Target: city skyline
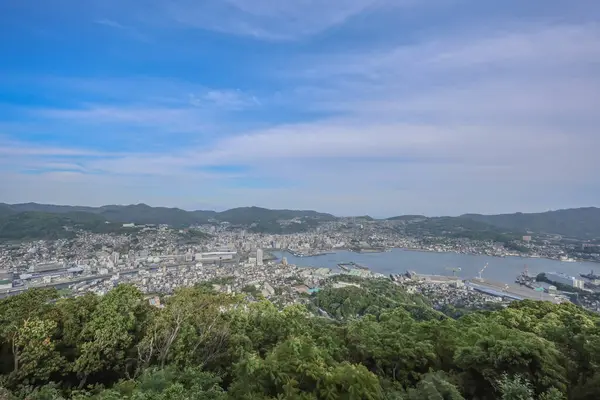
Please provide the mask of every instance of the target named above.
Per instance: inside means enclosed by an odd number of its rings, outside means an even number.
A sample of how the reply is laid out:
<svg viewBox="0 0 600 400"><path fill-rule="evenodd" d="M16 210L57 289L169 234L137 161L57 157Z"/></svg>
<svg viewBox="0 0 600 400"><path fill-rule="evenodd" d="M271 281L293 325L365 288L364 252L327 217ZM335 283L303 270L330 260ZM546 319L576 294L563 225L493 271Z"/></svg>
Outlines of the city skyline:
<svg viewBox="0 0 600 400"><path fill-rule="evenodd" d="M10 0L0 5L0 21L8 34L0 42L3 62L0 68L0 183L3 187L0 202L13 203L29 202L76 205L132 204L218 210L251 205L274 209L310 209L340 215L392 216L401 214L458 215L469 212L490 214L541 211L599 205L600 182L596 175L600 94L600 5L593 1L570 2L559 0L485 4L471 0L390 1L386 0L345 0L333 3L310 0L288 3L269 1L214 0L203 2L154 0L143 6L133 1L63 1L60 6Z"/></svg>

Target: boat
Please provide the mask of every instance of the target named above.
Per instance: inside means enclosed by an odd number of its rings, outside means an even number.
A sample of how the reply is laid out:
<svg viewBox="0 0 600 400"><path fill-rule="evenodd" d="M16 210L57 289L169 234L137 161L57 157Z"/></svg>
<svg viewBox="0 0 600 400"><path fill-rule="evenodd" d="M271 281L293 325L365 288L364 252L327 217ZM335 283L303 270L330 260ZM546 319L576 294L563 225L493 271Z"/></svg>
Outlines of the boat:
<svg viewBox="0 0 600 400"><path fill-rule="evenodd" d="M349 271L351 267L354 267L355 265L355 263L353 262L349 262L347 263L339 263L337 264L339 268L345 271Z"/></svg>
<svg viewBox="0 0 600 400"><path fill-rule="evenodd" d="M580 274L581 277L592 280L600 279L600 276L595 274L594 273L593 269L589 274Z"/></svg>

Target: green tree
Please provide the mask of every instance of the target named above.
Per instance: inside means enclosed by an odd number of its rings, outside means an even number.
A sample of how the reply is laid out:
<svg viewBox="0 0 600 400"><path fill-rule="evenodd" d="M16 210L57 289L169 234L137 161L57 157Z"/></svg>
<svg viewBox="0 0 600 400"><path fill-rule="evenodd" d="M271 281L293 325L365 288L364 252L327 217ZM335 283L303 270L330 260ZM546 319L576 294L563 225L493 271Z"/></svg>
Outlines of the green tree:
<svg viewBox="0 0 600 400"><path fill-rule="evenodd" d="M533 395L534 391L530 383L525 379L519 375L515 375L511 377L507 374L503 374L501 379L498 382L498 387L502 397L502 400L534 400Z"/></svg>
<svg viewBox="0 0 600 400"><path fill-rule="evenodd" d="M438 372L425 374L421 380L417 384L415 388L410 388L407 392L408 400L464 400L464 399L457 387L447 380L446 376L442 373Z"/></svg>
<svg viewBox="0 0 600 400"><path fill-rule="evenodd" d="M84 326L78 351L79 355L74 364L74 369L80 380L79 386L83 387L90 375L104 371L111 371L119 377L127 373L126 366L133 361L135 339L140 336L140 329L144 323L145 303L142 295L135 287L127 285L120 285L104 296L92 314L89 322Z"/></svg>
<svg viewBox="0 0 600 400"><path fill-rule="evenodd" d="M33 318L24 321L22 325L18 330L14 340L14 362L15 368L12 374L13 378L19 381L27 380L30 383L48 380L52 373L60 370L64 365L64 359L55 348L53 337L56 332L56 322L37 318Z"/></svg>
<svg viewBox="0 0 600 400"><path fill-rule="evenodd" d="M156 360L162 368L172 361L180 365L198 365L203 366L216 360L224 354L229 340L229 324L223 312L234 303L235 299L229 296L207 292L201 288L182 288L166 301L166 307L156 312L153 319L149 324L145 336L138 346L138 353L140 365L147 366Z"/></svg>

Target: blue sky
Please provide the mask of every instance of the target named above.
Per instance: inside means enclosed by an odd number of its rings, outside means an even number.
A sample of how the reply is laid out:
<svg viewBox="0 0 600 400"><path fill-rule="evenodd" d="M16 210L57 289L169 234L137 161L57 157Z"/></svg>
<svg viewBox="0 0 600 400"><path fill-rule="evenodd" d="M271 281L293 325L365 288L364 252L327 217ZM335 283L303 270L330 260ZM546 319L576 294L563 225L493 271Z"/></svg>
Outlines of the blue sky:
<svg viewBox="0 0 600 400"><path fill-rule="evenodd" d="M3 0L0 9L0 201L93 205L143 203L192 209L224 209L239 206L315 209L341 215L389 216L403 214L454 215L466 212L496 213L600 205L600 156L600 2L593 0L564 1L398 0L144 0Z"/></svg>

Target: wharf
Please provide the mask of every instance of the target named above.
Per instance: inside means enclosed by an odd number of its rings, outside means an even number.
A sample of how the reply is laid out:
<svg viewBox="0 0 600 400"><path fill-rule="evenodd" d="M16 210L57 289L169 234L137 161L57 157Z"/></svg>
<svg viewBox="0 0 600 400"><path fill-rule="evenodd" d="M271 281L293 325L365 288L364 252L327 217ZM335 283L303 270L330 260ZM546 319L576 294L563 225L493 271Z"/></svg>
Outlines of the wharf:
<svg viewBox="0 0 600 400"><path fill-rule="evenodd" d="M480 281L477 279L473 279L466 281L470 286L477 290L487 291L491 294L503 295L517 300L521 300L525 299L547 301L557 303L558 301L556 297L552 296L547 293L539 291L535 291L520 285L509 285L502 283L486 280Z"/></svg>
<svg viewBox="0 0 600 400"><path fill-rule="evenodd" d="M417 274L414 274L414 276L417 280L421 280L433 282L444 283L459 281L463 280L457 277L442 275Z"/></svg>
<svg viewBox="0 0 600 400"><path fill-rule="evenodd" d="M339 268L345 271L349 271L352 267L353 268L364 270L368 270L370 269L366 266L352 262L347 262L345 263L339 263L337 264Z"/></svg>
<svg viewBox="0 0 600 400"><path fill-rule="evenodd" d="M559 302L556 298L544 292L535 291L517 284L509 285L503 283L485 280L481 281L477 279L470 279L465 281L464 279L465 285L488 294L510 298L514 300L522 300L526 299L548 301L555 303ZM414 277L418 280L422 280L440 283L448 283L463 279L455 277L440 275L433 275L415 274Z"/></svg>

